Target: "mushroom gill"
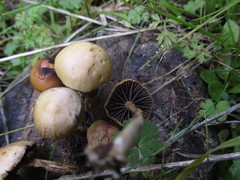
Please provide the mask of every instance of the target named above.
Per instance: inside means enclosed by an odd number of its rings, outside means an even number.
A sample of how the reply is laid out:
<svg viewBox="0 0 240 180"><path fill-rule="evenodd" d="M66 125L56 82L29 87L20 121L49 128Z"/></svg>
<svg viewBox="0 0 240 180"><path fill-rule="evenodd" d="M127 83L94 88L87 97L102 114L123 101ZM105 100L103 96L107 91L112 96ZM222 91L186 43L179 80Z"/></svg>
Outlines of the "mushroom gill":
<svg viewBox="0 0 240 180"><path fill-rule="evenodd" d="M139 82L135 80L129 79L127 79L122 81L115 85L110 94L104 106L106 112L108 116L122 126L122 124L124 121L129 119L133 117L133 113L131 111L128 107L128 103L133 103L135 106L143 111L143 115L144 119L148 119L152 110L152 99L150 94L148 90Z"/></svg>

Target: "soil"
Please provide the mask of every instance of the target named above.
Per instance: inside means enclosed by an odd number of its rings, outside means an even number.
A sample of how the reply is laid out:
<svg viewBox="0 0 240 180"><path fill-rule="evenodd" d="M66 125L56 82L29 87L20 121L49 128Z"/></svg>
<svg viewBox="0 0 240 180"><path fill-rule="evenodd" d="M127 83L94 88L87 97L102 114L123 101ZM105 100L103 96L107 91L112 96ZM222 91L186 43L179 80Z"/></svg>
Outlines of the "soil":
<svg viewBox="0 0 240 180"><path fill-rule="evenodd" d="M174 80L170 83L159 90L155 91L161 86L173 78L177 77L179 70L168 74L181 64L185 64L186 60L178 51L173 49L158 55L152 58L160 48L156 41L151 39L152 34L144 33L138 40L132 53L129 59L127 58L129 51L134 43L135 36L131 36L101 40L96 43L105 49L110 55L113 62L113 76L111 81L99 88L98 95L93 98L89 110L90 114L87 119L91 122L99 119L106 120L116 125L116 123L107 117L103 107L110 91L114 85L124 79L133 79L143 83L152 95L153 101L153 110L150 119L156 124L159 134L159 140L165 142L178 127L177 131L186 127L198 116L199 106L202 98L206 97L206 87L199 77L197 71L185 69L182 77ZM30 84L28 78L22 81L19 80L18 85L7 94L3 100L3 106L7 123L8 130L12 130L33 124L32 113L34 104L39 94ZM86 128L90 123L83 124L76 135L60 140L51 160L73 165L77 167L79 173L84 173L89 169L85 167L86 159L82 154L86 145ZM199 129L181 138L165 151L165 162L169 162L187 160L178 153L191 154L203 154L206 150L205 134L204 129ZM10 143L21 140L29 140L34 141L36 145L33 153L35 158L45 159L48 160L53 147L54 142L42 138L36 133L34 128L30 128L9 134ZM32 172L38 173L28 173L28 178L37 179L43 179L45 174L42 169L30 168ZM192 176L202 180L206 174L205 167L201 165ZM212 140L212 147L217 144L216 136L210 128L210 133ZM0 146L6 145L5 138L3 135L0 139ZM2 122L2 115L0 118L0 133L4 132ZM57 177L63 174L51 173L50 177ZM150 63L140 70L140 68L150 59ZM21 172L18 179L26 179L25 174L21 176ZM148 82L159 77L163 77L151 83ZM161 154L157 162L161 162Z"/></svg>

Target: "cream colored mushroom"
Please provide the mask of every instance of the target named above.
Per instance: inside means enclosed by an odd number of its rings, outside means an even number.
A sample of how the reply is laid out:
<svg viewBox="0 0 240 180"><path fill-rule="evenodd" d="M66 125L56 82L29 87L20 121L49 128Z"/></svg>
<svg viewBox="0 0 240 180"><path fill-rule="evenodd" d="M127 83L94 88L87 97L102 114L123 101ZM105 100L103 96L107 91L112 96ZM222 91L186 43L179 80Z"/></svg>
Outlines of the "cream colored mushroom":
<svg viewBox="0 0 240 180"><path fill-rule="evenodd" d="M54 140L63 138L68 136L74 133L78 126L82 118L84 112L83 109L83 104L82 99L80 93L68 88L64 87L60 87L56 88L52 88L47 90L40 94L36 102L34 109L34 123L36 131L43 137Z"/></svg>
<svg viewBox="0 0 240 180"><path fill-rule="evenodd" d="M22 159L25 154L27 148L32 146L34 143L30 141L21 141L13 143L12 143L4 147L0 148L0 179L4 179L8 174L8 172L11 172L18 164Z"/></svg>
<svg viewBox="0 0 240 180"><path fill-rule="evenodd" d="M90 92L98 88L109 80L111 76L112 72L112 62L108 53L104 49L97 45L89 42L76 42L64 48L60 51L56 57L55 62L55 69L58 76L61 80L66 86L71 88L85 93Z"/></svg>

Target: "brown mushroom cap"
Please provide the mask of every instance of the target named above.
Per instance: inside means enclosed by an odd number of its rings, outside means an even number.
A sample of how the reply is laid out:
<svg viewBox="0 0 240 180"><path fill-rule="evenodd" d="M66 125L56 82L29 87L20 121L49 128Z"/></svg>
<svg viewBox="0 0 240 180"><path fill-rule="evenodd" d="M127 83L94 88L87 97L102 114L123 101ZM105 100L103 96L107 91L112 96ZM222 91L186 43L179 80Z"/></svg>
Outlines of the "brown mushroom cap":
<svg viewBox="0 0 240 180"><path fill-rule="evenodd" d="M43 137L53 140L63 138L70 135L74 133L78 126L81 120L83 114L83 110L82 99L79 93L71 89L64 87L59 87L57 88L52 88L47 90L40 94L36 102L34 109L34 123L36 131Z"/></svg>
<svg viewBox="0 0 240 180"><path fill-rule="evenodd" d="M98 120L91 124L92 125L88 128L87 132L87 136L88 144L91 145L97 145L101 143L108 143L112 141L113 137L115 131L119 130L119 128L115 126L114 126L107 122L103 120Z"/></svg>
<svg viewBox="0 0 240 180"><path fill-rule="evenodd" d="M131 111L128 107L128 103L133 103L135 106L143 111L143 115L144 119L148 119L152 110L152 99L150 94L148 90L139 82L135 80L129 79L127 79L120 82L116 85L114 87L110 93L110 94L104 106L106 112L108 116L120 125L122 126L122 124L124 121L129 119L133 117L133 113Z"/></svg>
<svg viewBox="0 0 240 180"><path fill-rule="evenodd" d="M60 51L56 57L55 62L55 67L57 75L66 86L71 88L85 93L90 92L98 88L109 80L111 76L112 72L112 63L109 55L104 49L99 46L89 42L76 42L64 48Z"/></svg>
<svg viewBox="0 0 240 180"><path fill-rule="evenodd" d="M21 141L13 143L12 143L4 147L0 148L0 179L4 179L8 174L8 172L11 172L18 164L22 159L25 153L26 149L34 144L33 142L29 141Z"/></svg>
<svg viewBox="0 0 240 180"><path fill-rule="evenodd" d="M63 84L55 72L54 67L54 61L48 58L44 58L37 61L32 68L30 74L30 82L34 88L40 92L42 92L50 88L63 86Z"/></svg>

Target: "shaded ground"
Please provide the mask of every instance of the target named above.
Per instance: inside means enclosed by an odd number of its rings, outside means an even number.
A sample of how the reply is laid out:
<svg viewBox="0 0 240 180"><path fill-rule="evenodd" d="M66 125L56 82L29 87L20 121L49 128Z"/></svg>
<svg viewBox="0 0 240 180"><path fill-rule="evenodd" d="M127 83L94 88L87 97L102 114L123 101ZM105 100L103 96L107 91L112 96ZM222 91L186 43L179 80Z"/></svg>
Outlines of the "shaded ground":
<svg viewBox="0 0 240 180"><path fill-rule="evenodd" d="M134 42L135 37L133 36L102 40L97 43L108 51L112 59L114 68L112 80L100 88L98 94L93 100L90 110L94 117L92 120L103 119L107 120L112 123L114 122L107 118L103 108L103 106L111 89L115 84L123 79L129 78L137 80L145 84L151 93L156 92L152 95L154 105L152 114L150 119L156 124L159 132L159 139L165 141L169 138L177 126L181 129L188 126L191 122L198 114L200 98L205 97L206 91L204 85L195 71L185 70L184 76L155 92L160 86L177 76L179 70L167 75L172 70L185 61L181 54L175 50L171 50L163 54L158 55L146 66L141 70L139 70L145 63L155 55L159 48L156 42L150 39L152 35L147 33L139 39L129 60L126 62L128 54ZM33 124L32 115L32 111L35 100L39 93L32 88L27 79L20 83L12 90L7 94L3 101L3 105L7 121L8 130L13 130L28 125ZM79 174L87 170L80 165L85 165L85 158L81 155L86 145L86 140L84 131L79 131L76 135L64 139L60 141L53 157L53 161L62 162L75 165L79 168ZM180 156L175 152L189 154L201 154L205 152L205 140L204 131L199 130L186 135L182 138L166 151L166 161L169 162L187 159ZM44 159L48 159L53 146L53 142L43 139L36 133L34 128L23 130L9 135L10 142L14 142L20 140L31 140L36 142L36 148L34 152L35 157ZM201 179L206 175L204 168L201 168L193 175ZM38 179L42 179L44 174L35 173L31 175L31 178ZM5 146L5 141L4 137L0 137L0 146ZM159 80L149 83L151 80L160 76L164 76ZM0 133L4 132L0 123ZM214 140L215 142L215 137L213 133Z"/></svg>

